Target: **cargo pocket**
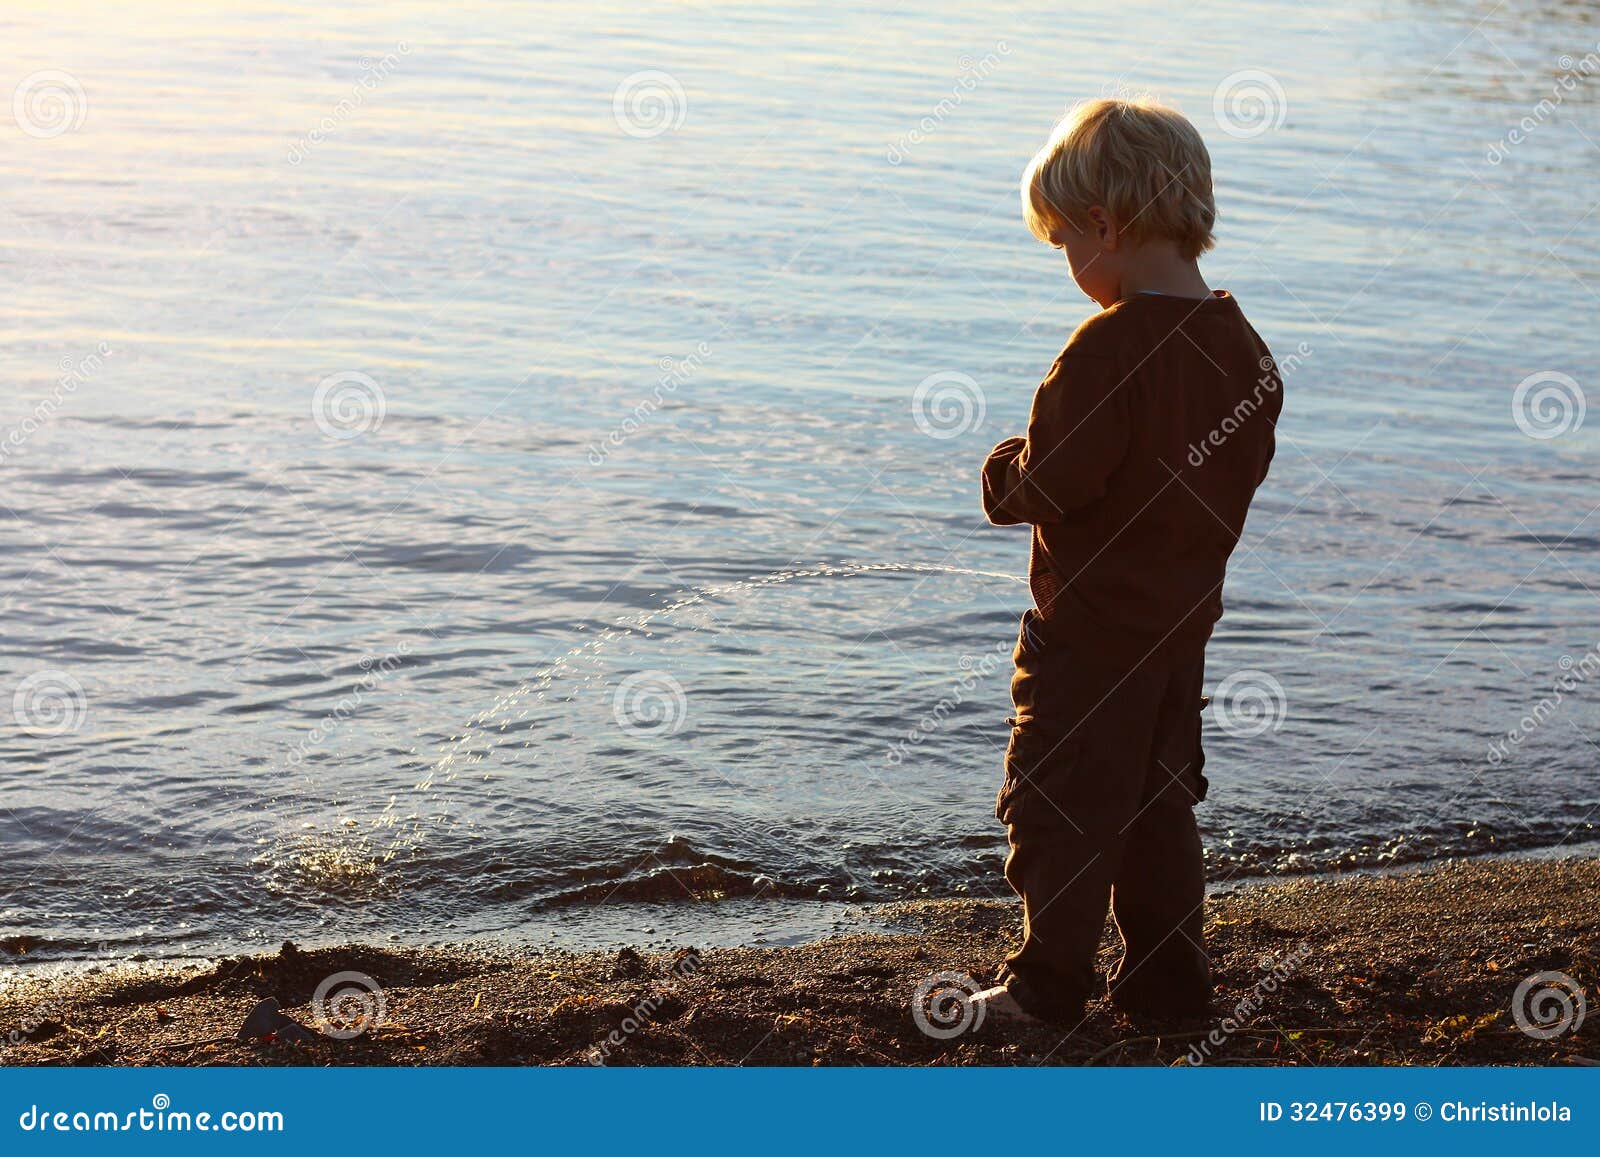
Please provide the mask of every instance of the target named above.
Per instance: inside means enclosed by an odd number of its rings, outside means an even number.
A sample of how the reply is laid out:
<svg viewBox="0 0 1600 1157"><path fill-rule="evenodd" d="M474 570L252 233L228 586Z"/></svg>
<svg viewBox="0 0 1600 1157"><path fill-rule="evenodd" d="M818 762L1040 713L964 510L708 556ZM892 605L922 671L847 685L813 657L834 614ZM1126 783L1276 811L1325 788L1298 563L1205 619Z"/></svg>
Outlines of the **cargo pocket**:
<svg viewBox="0 0 1600 1157"><path fill-rule="evenodd" d="M1203 722L1210 700L1201 695L1196 709L1194 700L1173 708L1158 739L1140 803L1141 808L1159 800L1176 805L1196 806L1207 796L1208 782L1203 773L1205 762L1202 736Z"/></svg>
<svg viewBox="0 0 1600 1157"><path fill-rule="evenodd" d="M1035 717L1021 716L1014 719L1005 759L1005 779L996 799L995 816L1006 825L1022 823L1037 826L1075 826L1067 813L1072 776L1080 763L1081 745L1078 739L1041 727Z"/></svg>

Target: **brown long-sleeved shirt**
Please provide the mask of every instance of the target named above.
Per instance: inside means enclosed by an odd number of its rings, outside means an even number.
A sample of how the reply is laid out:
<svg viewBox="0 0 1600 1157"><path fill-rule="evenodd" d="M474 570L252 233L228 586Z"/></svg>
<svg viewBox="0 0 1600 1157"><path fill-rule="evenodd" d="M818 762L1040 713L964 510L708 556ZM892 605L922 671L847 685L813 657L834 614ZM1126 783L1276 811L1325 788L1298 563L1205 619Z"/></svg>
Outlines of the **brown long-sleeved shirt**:
<svg viewBox="0 0 1600 1157"><path fill-rule="evenodd" d="M1080 325L1037 391L1026 438L1010 438L993 449L983 468L983 503L992 523L1034 525L1029 584L1048 636L1131 660L1206 642L1222 610L1221 593L1226 563L1240 536L1252 495L1268 472L1283 386L1270 352L1229 294L1219 290L1205 300L1142 293L1119 302Z"/></svg>

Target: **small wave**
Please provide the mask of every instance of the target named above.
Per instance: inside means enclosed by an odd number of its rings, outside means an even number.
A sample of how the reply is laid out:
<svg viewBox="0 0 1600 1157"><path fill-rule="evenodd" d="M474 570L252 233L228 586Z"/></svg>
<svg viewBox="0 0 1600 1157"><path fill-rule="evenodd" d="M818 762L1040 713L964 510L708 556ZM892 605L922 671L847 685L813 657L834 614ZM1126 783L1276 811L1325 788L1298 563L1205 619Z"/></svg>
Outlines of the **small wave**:
<svg viewBox="0 0 1600 1157"><path fill-rule="evenodd" d="M660 903L686 901L713 901L736 898L803 898L814 894L814 889L786 887L765 874L740 872L708 860L699 864L655 867L613 882L587 884L549 897L544 906L554 908L613 902L637 902Z"/></svg>
<svg viewBox="0 0 1600 1157"><path fill-rule="evenodd" d="M364 838L353 834L354 821L345 821L346 831L326 832L304 832L280 838L269 851L257 856L253 863L265 870L268 890L278 894L301 896L309 891L328 896L357 898L379 896L393 891L398 883L397 876L386 867L386 859Z"/></svg>

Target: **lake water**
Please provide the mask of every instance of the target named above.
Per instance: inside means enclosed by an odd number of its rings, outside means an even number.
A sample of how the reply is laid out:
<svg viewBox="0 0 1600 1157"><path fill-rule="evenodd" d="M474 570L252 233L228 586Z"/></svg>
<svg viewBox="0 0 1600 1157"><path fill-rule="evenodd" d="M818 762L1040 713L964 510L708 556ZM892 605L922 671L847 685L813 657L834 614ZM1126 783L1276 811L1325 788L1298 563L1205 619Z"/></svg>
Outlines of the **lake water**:
<svg viewBox="0 0 1600 1157"><path fill-rule="evenodd" d="M1529 3L966 5L919 4L239 6L201 19L140 7L11 15L0 124L0 262L7 290L1 411L0 934L50 956L201 953L302 940L785 938L847 921L863 900L1003 893L1003 835L990 814L1006 732L1008 649L1025 601L1026 533L983 523L975 483L986 449L1023 426L1033 387L1089 305L1020 222L1015 179L1055 118L1076 97L1151 91L1188 111L1212 146L1222 222L1206 276L1234 293L1289 371L1278 457L1234 560L1207 678L1232 704L1206 731L1213 798L1201 810L1215 880L1584 845L1600 818L1596 483L1600 425L1577 406L1595 386L1600 25L1589 8Z"/></svg>

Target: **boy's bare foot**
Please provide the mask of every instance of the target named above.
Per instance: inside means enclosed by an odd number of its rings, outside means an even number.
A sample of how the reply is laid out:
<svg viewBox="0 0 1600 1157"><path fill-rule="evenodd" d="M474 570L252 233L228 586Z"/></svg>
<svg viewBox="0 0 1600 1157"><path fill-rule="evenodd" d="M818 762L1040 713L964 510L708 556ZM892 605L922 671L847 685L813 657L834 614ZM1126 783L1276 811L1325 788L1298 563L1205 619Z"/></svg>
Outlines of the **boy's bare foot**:
<svg viewBox="0 0 1600 1157"><path fill-rule="evenodd" d="M976 1012L976 1024L1007 1029L1016 1028L1043 1027L1047 1022L1025 1011L1004 984L976 993L969 1002Z"/></svg>

